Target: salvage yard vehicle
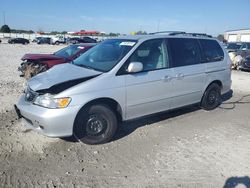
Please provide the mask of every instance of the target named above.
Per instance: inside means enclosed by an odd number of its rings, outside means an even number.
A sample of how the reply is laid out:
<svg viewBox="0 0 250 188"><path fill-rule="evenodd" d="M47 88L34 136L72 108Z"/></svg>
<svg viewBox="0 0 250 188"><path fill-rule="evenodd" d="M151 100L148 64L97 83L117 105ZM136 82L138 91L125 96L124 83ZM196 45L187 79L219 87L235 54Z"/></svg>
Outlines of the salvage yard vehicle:
<svg viewBox="0 0 250 188"><path fill-rule="evenodd" d="M26 54L20 59L23 61L18 69L21 73L20 77L26 77L24 78L28 79L36 75L49 69L55 65L71 62L89 49L95 45L93 44L79 44L77 45L71 45L64 48L58 51L53 54Z"/></svg>
<svg viewBox="0 0 250 188"><path fill-rule="evenodd" d="M79 37L71 37L73 38L69 38L67 41L68 44L72 44L83 43L96 43L98 42L94 39L89 37L77 38Z"/></svg>
<svg viewBox="0 0 250 188"><path fill-rule="evenodd" d="M37 42L35 43L40 44L51 44L51 40L53 40L49 37L39 37L41 38L37 38Z"/></svg>
<svg viewBox="0 0 250 188"><path fill-rule="evenodd" d="M41 39L43 37L35 37L32 41L32 42L37 43L37 41Z"/></svg>
<svg viewBox="0 0 250 188"><path fill-rule="evenodd" d="M238 70L243 70L250 71L250 56L245 57L247 58L242 59L242 61L240 61L238 66Z"/></svg>
<svg viewBox="0 0 250 188"><path fill-rule="evenodd" d="M8 40L8 43L11 44L25 44L23 45L28 44L29 44L29 40L28 40L24 38L12 38Z"/></svg>
<svg viewBox="0 0 250 188"><path fill-rule="evenodd" d="M243 43L235 42L231 42L227 44L226 48L228 53L232 52L236 52L241 48L242 44Z"/></svg>
<svg viewBox="0 0 250 188"><path fill-rule="evenodd" d="M51 38L51 43L57 45L61 44L65 44L66 42L66 38L62 35L57 35Z"/></svg>
<svg viewBox="0 0 250 188"><path fill-rule="evenodd" d="M105 40L89 50L70 64L58 65L49 70L34 77L29 80L25 92L21 97L15 108L18 115L28 127L50 137L65 137L73 135L79 140L87 144L99 144L108 142L113 138L120 123L129 120L160 112L195 104L199 104L204 110L212 110L221 104L221 95L229 91L231 87L231 62L226 51L221 46L217 40L206 35L181 32L171 32L139 36L127 36Z"/></svg>
<svg viewBox="0 0 250 188"><path fill-rule="evenodd" d="M229 53L229 55L232 61L232 68L235 69L240 69L239 65L240 65L243 60L248 56L250 55L250 42L243 42L245 43L241 43L241 47L235 52L233 52Z"/></svg>

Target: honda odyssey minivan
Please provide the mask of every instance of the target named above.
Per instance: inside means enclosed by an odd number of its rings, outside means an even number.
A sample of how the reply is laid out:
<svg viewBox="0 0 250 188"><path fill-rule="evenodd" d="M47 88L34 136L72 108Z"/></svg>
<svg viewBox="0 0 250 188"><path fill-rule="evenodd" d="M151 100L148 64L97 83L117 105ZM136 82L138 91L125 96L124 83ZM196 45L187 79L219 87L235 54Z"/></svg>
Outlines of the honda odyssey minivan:
<svg viewBox="0 0 250 188"><path fill-rule="evenodd" d="M229 91L231 87L231 62L226 51L222 48L217 40L205 35L173 32L140 36L129 36L105 40L89 50L81 56L70 63L56 66L30 79L24 93L15 107L19 117L23 119L28 127L50 137L66 137L74 135L79 140L88 144L98 144L110 141L116 132L117 128L121 122L160 112L198 103L204 110L211 110L220 105L221 95Z"/></svg>

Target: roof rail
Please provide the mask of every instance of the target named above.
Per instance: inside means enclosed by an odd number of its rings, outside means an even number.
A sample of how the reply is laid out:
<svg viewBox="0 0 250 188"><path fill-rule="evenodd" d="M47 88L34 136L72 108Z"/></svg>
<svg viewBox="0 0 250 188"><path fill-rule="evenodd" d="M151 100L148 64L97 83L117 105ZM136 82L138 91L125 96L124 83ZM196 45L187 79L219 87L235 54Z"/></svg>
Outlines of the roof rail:
<svg viewBox="0 0 250 188"><path fill-rule="evenodd" d="M201 37L205 37L212 38L212 36L205 33L185 33L185 32L180 34L188 36ZM173 35L180 35L178 33L176 34L170 34Z"/></svg>
<svg viewBox="0 0 250 188"><path fill-rule="evenodd" d="M179 34L183 34L186 32L180 31L162 31L158 32L148 33L152 35L153 34L166 34L170 35Z"/></svg>
<svg viewBox="0 0 250 188"><path fill-rule="evenodd" d="M158 32L150 33L151 34L167 34L171 36L178 35L194 36L195 37L207 37L212 38L212 36L205 33L188 33L181 31L162 31Z"/></svg>
<svg viewBox="0 0 250 188"><path fill-rule="evenodd" d="M189 34L196 37L196 36L199 37L207 37L212 38L212 36L205 33L186 33Z"/></svg>

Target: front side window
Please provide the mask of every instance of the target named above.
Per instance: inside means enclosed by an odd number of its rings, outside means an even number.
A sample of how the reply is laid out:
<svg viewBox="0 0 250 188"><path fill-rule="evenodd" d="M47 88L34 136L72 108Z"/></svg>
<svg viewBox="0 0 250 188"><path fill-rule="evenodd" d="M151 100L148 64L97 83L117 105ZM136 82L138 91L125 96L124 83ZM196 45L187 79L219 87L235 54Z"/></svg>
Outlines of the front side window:
<svg viewBox="0 0 250 188"><path fill-rule="evenodd" d="M168 68L169 66L168 56L166 52L166 48L165 43L163 39L153 39L155 40L150 40L143 43L139 46L131 56L129 59L129 62L141 62L143 65L143 71L147 71L165 68Z"/></svg>
<svg viewBox="0 0 250 188"><path fill-rule="evenodd" d="M116 39L108 39L99 44L95 46L79 57L75 60L73 62L75 65L87 68L92 69L103 72L108 72L131 50L136 43L137 42L136 40Z"/></svg>
<svg viewBox="0 0 250 188"><path fill-rule="evenodd" d="M201 56L199 44L197 39L179 38L169 38L168 41L169 46L172 59L172 67L177 67L184 66L193 65L201 63Z"/></svg>
<svg viewBox="0 0 250 188"><path fill-rule="evenodd" d="M204 39L200 40L200 43L202 47L204 56L204 62L209 62L222 61L224 58L224 54L222 49L218 43L214 40L207 40Z"/></svg>

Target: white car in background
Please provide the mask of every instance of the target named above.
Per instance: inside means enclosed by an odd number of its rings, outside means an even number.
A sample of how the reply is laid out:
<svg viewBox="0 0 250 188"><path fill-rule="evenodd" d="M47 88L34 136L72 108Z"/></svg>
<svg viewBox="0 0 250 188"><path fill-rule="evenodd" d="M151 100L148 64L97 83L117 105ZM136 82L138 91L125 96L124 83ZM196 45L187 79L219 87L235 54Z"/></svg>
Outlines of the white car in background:
<svg viewBox="0 0 250 188"><path fill-rule="evenodd" d="M51 39L51 43L54 44L58 45L61 44L65 44L66 42L66 38L62 35L55 35L57 36L53 36Z"/></svg>

